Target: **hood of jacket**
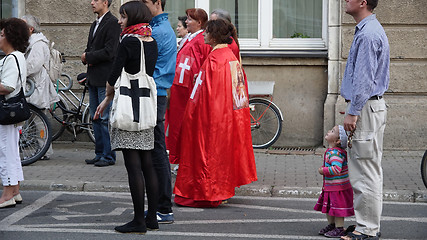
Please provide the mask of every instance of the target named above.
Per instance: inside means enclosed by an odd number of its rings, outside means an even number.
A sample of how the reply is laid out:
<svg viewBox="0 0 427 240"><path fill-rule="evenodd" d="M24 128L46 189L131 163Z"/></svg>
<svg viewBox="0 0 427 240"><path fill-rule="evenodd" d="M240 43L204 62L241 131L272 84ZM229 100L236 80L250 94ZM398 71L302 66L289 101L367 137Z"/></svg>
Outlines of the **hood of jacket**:
<svg viewBox="0 0 427 240"><path fill-rule="evenodd" d="M27 52L29 48L30 50L36 42L40 41L45 42L49 47L49 41L45 36L43 33L34 33L30 36L29 41L29 45L27 49Z"/></svg>

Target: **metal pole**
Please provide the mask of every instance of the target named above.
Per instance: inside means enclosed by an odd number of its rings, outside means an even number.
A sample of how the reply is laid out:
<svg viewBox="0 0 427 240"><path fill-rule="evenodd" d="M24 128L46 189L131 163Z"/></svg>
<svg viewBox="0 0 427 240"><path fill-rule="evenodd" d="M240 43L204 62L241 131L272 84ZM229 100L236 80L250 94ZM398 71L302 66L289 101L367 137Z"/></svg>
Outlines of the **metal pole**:
<svg viewBox="0 0 427 240"><path fill-rule="evenodd" d="M237 33L238 35L239 31L239 15L238 4L238 0L235 0L235 25Z"/></svg>

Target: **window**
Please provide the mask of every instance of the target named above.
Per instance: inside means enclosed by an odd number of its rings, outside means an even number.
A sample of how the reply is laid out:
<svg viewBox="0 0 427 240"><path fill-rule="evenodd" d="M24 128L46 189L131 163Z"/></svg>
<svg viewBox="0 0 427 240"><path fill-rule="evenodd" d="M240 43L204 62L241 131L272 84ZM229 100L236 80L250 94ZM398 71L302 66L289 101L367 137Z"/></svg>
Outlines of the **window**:
<svg viewBox="0 0 427 240"><path fill-rule="evenodd" d="M194 8L195 6L195 1L193 0L170 0L166 2L165 10L169 15L169 20L171 23L173 29L175 30L177 26L179 16L184 16L186 15L185 11L190 8Z"/></svg>
<svg viewBox="0 0 427 240"><path fill-rule="evenodd" d="M5 18L16 17L18 16L18 0L0 0L0 17L1 19Z"/></svg>
<svg viewBox="0 0 427 240"><path fill-rule="evenodd" d="M175 28L177 21L177 16L185 15L185 9L195 7L204 9L209 14L215 9L220 8L229 11L238 32L239 40L242 50L304 50L302 51L323 50L327 50L327 8L328 0L176 0L167 2L166 11L171 14L170 19L171 23Z"/></svg>

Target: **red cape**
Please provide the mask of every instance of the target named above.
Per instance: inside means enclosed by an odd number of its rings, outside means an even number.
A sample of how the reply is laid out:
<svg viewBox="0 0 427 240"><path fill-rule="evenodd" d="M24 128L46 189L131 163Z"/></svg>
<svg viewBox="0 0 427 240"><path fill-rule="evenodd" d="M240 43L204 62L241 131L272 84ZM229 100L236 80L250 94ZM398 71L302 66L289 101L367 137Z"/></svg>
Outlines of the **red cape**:
<svg viewBox="0 0 427 240"><path fill-rule="evenodd" d="M194 75L197 74L201 66L209 54L212 48L208 45L204 43L204 38L202 33L199 33L196 37L189 42L187 41L177 55L177 63L174 81L170 91L170 101L169 108L166 113L166 118L165 127L166 135L165 139L167 147L169 150L169 159L171 163L178 163L177 151L176 147L181 126L183 116L187 102L193 87Z"/></svg>
<svg viewBox="0 0 427 240"><path fill-rule="evenodd" d="M235 195L234 188L257 180L255 160L252 145L249 108L247 95L240 63L233 53L229 48L225 47L214 50L202 66L188 102L183 119L179 144L179 151L180 163L174 191L176 195L175 203L188 206L198 207L197 202L212 202L212 206L218 205L218 201L227 199ZM182 200L193 200L194 204Z"/></svg>
<svg viewBox="0 0 427 240"><path fill-rule="evenodd" d="M181 127L183 116L188 99L193 88L194 75L198 73L201 66L204 62L212 49L210 46L204 43L203 32L198 34L195 38L190 41L187 40L177 55L177 59L175 76L173 84L170 90L170 98L169 109L167 109L165 119L165 130L166 134L165 139L166 145L169 152L169 158L171 164L179 164L179 158L177 155L177 143ZM240 62L240 50L233 38L232 43L228 45L236 57ZM245 76L245 85L247 86L246 74Z"/></svg>

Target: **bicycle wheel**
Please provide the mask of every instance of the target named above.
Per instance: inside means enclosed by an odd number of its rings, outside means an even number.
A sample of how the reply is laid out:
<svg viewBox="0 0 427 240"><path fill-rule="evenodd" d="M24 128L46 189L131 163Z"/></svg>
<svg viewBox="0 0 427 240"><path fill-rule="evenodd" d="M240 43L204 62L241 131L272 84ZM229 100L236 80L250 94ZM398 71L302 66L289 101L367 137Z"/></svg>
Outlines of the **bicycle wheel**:
<svg viewBox="0 0 427 240"><path fill-rule="evenodd" d="M89 105L84 111L83 116L83 122L81 122L85 125L84 128L86 130L89 137L92 142L95 143L95 137L93 128L92 123L92 117L90 116L89 107L90 109Z"/></svg>
<svg viewBox="0 0 427 240"><path fill-rule="evenodd" d="M24 166L28 165L36 161L45 155L51 143L51 139L50 126L49 122L46 116L42 111L31 105L30 106L31 116L24 124L20 133L19 147L20 151L21 163Z"/></svg>
<svg viewBox="0 0 427 240"><path fill-rule="evenodd" d="M423 182L426 188L427 188L427 151L426 151L423 156L421 163L421 174Z"/></svg>
<svg viewBox="0 0 427 240"><path fill-rule="evenodd" d="M66 127L64 123L65 122L67 121L68 115L65 111L67 108L68 110L67 106L63 100L61 99L59 102L51 104L51 107L49 111L51 113L47 115L47 116L51 126L52 137L52 141L54 141L58 139L64 131Z"/></svg>
<svg viewBox="0 0 427 240"><path fill-rule="evenodd" d="M282 128L282 121L280 111L272 102L266 99L257 98L255 99L250 99L249 101L251 117L251 122L252 142L253 148L259 149L263 148L267 148L274 144L280 136Z"/></svg>

